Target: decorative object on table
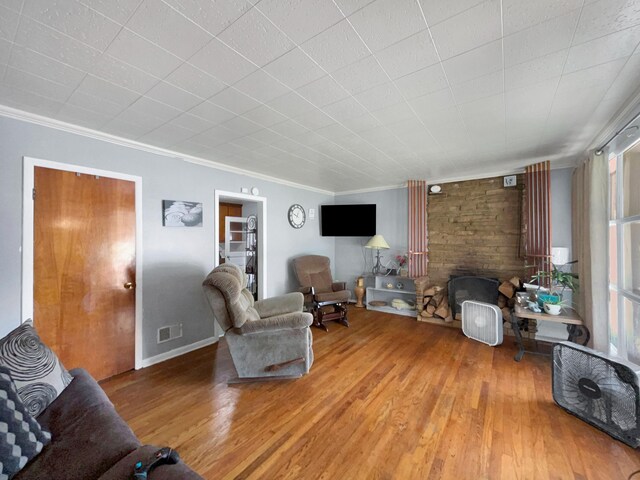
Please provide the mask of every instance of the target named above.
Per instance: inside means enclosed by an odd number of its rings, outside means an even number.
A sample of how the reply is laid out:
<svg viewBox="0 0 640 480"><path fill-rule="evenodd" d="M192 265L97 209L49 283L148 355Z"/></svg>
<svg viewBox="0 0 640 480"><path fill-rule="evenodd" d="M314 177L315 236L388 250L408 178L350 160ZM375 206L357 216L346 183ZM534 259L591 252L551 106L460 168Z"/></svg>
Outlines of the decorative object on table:
<svg viewBox="0 0 640 480"><path fill-rule="evenodd" d="M382 235L376 234L369 240L365 246L365 248L372 249L376 249L376 263L371 271L375 275L382 273L382 265L380 259L380 249L389 249L390 247Z"/></svg>
<svg viewBox="0 0 640 480"><path fill-rule="evenodd" d="M403 299L398 298L394 298L391 302L391 306L397 310L415 310L415 303L403 300Z"/></svg>
<svg viewBox="0 0 640 480"><path fill-rule="evenodd" d="M167 200L162 200L163 210L163 226L168 227L202 227L203 211L202 203L198 202Z"/></svg>
<svg viewBox="0 0 640 480"><path fill-rule="evenodd" d="M553 360L552 391L554 401L563 409L633 448L640 447L640 416L638 412L640 404L640 394L638 388L640 382L638 366L634 365L570 342L560 342L553 347Z"/></svg>
<svg viewBox="0 0 640 480"><path fill-rule="evenodd" d="M364 277L358 277L356 281L356 285L354 291L356 298L356 302L355 307L361 308L365 307L363 300L365 291L364 282Z"/></svg>
<svg viewBox="0 0 640 480"><path fill-rule="evenodd" d="M500 345L503 341L503 318L501 309L498 306L482 302L467 300L462 303L462 312L461 316L463 333L468 337L491 346Z"/></svg>
<svg viewBox="0 0 640 480"><path fill-rule="evenodd" d="M528 309L535 313L541 313L542 311L537 302L532 301L528 301L527 306Z"/></svg>
<svg viewBox="0 0 640 480"><path fill-rule="evenodd" d="M401 282L397 282L395 286L396 288L396 289L400 290L404 289L404 284Z"/></svg>
<svg viewBox="0 0 640 480"><path fill-rule="evenodd" d="M386 301L374 300L369 302L368 303L368 304L375 307L380 307L388 305Z"/></svg>
<svg viewBox="0 0 640 480"><path fill-rule="evenodd" d="M576 264L577 260L575 261L568 262L563 265L559 266L555 264L551 263L551 272L540 270L531 277L530 284L537 284L541 289L543 283L550 285L550 293L557 293L561 297L567 288L575 292L577 292L579 288L579 279L578 274L568 271L563 270L561 267L572 268L564 266Z"/></svg>
<svg viewBox="0 0 640 480"><path fill-rule="evenodd" d="M390 289L394 289L394 284L392 282L388 282L385 284L385 288Z"/></svg>
<svg viewBox="0 0 640 480"><path fill-rule="evenodd" d="M306 221L306 214L304 208L298 204L294 204L289 207L288 213L288 219L289 223L293 228L298 229L302 228Z"/></svg>
<svg viewBox="0 0 640 480"><path fill-rule="evenodd" d="M408 263L408 257L405 253L405 255L398 255L394 258L398 266L398 274L401 276L408 276L407 261Z"/></svg>

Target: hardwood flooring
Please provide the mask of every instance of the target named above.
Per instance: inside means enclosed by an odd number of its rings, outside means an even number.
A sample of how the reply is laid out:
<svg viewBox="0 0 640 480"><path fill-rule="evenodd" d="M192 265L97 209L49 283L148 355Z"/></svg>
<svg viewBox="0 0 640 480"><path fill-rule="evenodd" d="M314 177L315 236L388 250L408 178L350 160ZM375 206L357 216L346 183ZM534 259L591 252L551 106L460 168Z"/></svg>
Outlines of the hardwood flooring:
<svg viewBox="0 0 640 480"><path fill-rule="evenodd" d="M640 453L561 410L551 398L549 357L526 354L520 363L513 362L515 348L509 336L501 347L493 348L465 338L459 330L420 323L411 318L350 308L350 328L329 322L329 333L313 328L315 361L310 374L298 380L226 385L235 374L225 341L139 371L128 372L101 383L120 413L143 442L176 448L184 460L205 478L280 479L625 479L640 466Z"/></svg>

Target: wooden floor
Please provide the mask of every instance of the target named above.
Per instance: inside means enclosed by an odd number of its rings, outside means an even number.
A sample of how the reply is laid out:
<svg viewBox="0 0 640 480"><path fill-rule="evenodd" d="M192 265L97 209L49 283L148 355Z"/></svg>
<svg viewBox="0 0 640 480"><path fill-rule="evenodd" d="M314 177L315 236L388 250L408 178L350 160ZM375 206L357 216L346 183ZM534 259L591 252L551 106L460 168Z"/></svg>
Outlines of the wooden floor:
<svg viewBox="0 0 640 480"><path fill-rule="evenodd" d="M551 399L549 357L526 355L520 364L513 361L515 349L509 337L501 347L494 348L466 339L459 330L419 323L411 318L351 308L349 315L351 328L329 323L329 333L313 329L315 361L310 373L300 380L228 385L226 380L235 375L225 341L140 371L126 373L101 383L116 407L143 442L176 447L183 459L205 478L380 479L627 479L630 473L640 468L640 454L561 410Z"/></svg>

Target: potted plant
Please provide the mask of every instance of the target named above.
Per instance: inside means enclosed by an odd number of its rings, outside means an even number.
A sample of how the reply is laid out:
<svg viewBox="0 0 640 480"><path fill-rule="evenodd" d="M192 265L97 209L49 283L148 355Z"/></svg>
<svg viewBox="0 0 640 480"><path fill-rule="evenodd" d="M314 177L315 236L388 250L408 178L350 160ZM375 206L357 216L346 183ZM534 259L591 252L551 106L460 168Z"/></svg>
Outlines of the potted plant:
<svg viewBox="0 0 640 480"><path fill-rule="evenodd" d="M559 315L564 307L569 306L556 295L546 295L543 297L549 297L543 299L543 306L544 310L547 314L554 315Z"/></svg>
<svg viewBox="0 0 640 480"><path fill-rule="evenodd" d="M564 271L556 265L552 263L552 269L550 273L546 271L541 270L531 277L530 283L536 283L539 289L545 278L549 278L551 286L550 294L558 297L558 300L562 300L564 292L568 287L572 292L577 292L579 287L579 279L578 274L571 272ZM571 265L577 263L577 259L576 261L569 262L565 265Z"/></svg>
<svg viewBox="0 0 640 480"><path fill-rule="evenodd" d="M408 260L408 256L406 254L404 255L398 255L394 258L398 266L398 271L400 276L407 276L408 274L407 268L404 266L406 265Z"/></svg>

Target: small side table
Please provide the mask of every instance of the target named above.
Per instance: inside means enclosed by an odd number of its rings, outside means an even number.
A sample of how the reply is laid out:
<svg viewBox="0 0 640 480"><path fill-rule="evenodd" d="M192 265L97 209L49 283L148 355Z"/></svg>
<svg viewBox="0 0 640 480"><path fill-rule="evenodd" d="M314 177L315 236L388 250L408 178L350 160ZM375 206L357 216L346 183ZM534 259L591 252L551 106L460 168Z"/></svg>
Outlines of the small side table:
<svg viewBox="0 0 640 480"><path fill-rule="evenodd" d="M568 340L573 342L577 339L584 335L585 338L581 344L585 347L590 339L590 332L578 314L572 308L565 308L563 315L550 315L546 313L536 313L516 305L512 313L511 322L518 347L518 351L514 358L518 363L522 358L526 350L525 351L518 321L532 319L566 324L568 335Z"/></svg>

